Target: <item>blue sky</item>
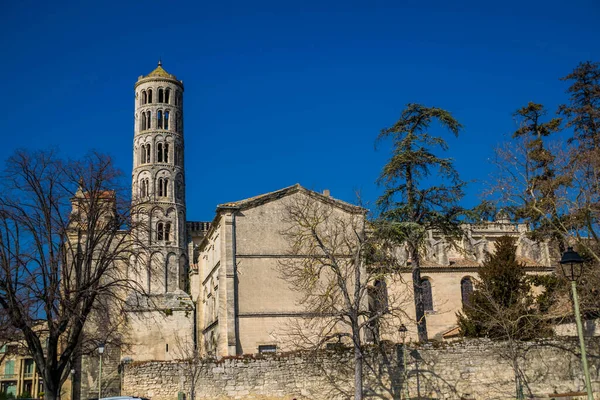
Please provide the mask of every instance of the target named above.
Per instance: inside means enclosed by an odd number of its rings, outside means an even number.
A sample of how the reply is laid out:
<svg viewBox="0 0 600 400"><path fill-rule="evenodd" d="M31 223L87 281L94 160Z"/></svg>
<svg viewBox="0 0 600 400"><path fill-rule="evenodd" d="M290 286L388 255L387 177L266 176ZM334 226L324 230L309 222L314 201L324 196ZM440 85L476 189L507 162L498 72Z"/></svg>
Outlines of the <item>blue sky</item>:
<svg viewBox="0 0 600 400"><path fill-rule="evenodd" d="M471 182L464 205L475 205L492 168L488 161L495 145L508 139L516 127L511 114L529 101L541 102L553 110L566 100L566 83L558 81L583 60L600 61L600 4L597 0L468 2L454 1L300 1L238 1L116 2L78 1L46 2L25 0L3 4L0 28L1 60L4 94L0 99L3 118L0 159L5 160L16 148L58 147L63 155L77 157L93 149L111 154L119 168L131 175L134 101L133 86L139 75L150 73L162 57L164 68L185 82L185 143L188 220L211 220L217 204L241 199L298 183L315 190L330 189L333 196L352 202L358 189L367 203L375 200L380 191L374 183L389 154L387 146L373 147L379 129L394 124L406 103L415 102L448 109L466 128L458 139L450 139L450 152L463 179Z"/></svg>

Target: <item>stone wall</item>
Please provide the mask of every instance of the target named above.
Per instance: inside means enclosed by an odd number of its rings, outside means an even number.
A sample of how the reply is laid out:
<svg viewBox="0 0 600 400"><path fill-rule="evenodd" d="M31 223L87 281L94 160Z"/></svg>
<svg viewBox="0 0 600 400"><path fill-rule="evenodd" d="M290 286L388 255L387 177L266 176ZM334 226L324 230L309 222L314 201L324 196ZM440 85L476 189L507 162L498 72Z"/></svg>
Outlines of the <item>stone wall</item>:
<svg viewBox="0 0 600 400"><path fill-rule="evenodd" d="M204 360L197 363L175 362L139 362L126 365L123 378L123 395L149 396L153 400L175 400L179 392L185 393L188 400L192 394L192 383L195 383L195 398L226 399L340 399L352 397L352 351L325 351L317 356L301 353L234 358L217 361ZM411 398L460 399L515 399L514 369L507 355L508 345L482 340L473 340L449 344L430 344L418 347L410 344L404 353L402 345L390 346L384 354L369 350L368 363L365 367L365 395L374 398L404 398L407 389ZM583 391L585 387L582 374L577 342L571 340L530 343L519 348L519 362L525 377L523 390L527 398L550 398L549 394ZM594 339L588 343L590 365L594 391L600 392L599 368L600 364L600 341ZM407 367L403 367L403 353L406 357Z"/></svg>

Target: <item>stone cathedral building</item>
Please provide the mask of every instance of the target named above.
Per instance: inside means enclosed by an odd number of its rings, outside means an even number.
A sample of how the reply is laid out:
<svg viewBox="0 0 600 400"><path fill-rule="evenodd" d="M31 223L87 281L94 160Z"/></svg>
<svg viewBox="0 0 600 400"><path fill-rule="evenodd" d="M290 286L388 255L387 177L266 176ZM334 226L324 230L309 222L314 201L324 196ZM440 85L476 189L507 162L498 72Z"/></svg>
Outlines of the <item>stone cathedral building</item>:
<svg viewBox="0 0 600 400"><path fill-rule="evenodd" d="M139 77L135 85L135 119L133 141L132 199L141 223L136 229L144 229L147 245L130 263L137 264L135 280L147 290L148 296L132 298L129 305L128 324L123 334L127 346L120 349L120 361L170 360L188 358L197 349L201 355L219 357L290 349L284 333L286 321L303 316L298 293L291 290L277 272L277 261L285 256L288 246L281 234L285 199L307 196L330 205L339 213L353 215L363 211L358 207L333 198L328 191L317 193L295 185L251 198L218 205L212 222L193 222L186 219L184 151L184 83L165 70L160 63L149 75ZM456 325L455 315L472 286L472 280L487 251L493 251L495 238L506 234L518 237L519 255L530 273L550 273L551 256L547 244L533 242L526 238L526 226L501 219L465 228L465 236L458 247L452 246L442 237L430 236L422 272L430 337L442 338L452 333ZM404 285L390 281L386 289L390 294L403 293L411 286L409 273L399 279ZM414 307L409 304L405 310L408 317L414 314ZM397 332L388 333L388 339L397 340ZM409 333L415 335L415 328L409 325ZM93 386L91 373L89 387Z"/></svg>

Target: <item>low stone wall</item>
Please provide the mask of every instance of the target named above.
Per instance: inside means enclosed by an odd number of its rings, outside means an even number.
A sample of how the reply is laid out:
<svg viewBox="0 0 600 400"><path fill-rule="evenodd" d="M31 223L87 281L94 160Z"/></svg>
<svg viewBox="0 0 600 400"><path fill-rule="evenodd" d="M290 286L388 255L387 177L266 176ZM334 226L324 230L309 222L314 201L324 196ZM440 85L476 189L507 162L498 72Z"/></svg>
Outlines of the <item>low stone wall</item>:
<svg viewBox="0 0 600 400"><path fill-rule="evenodd" d="M401 345L389 346L384 353L369 348L364 370L366 397L403 398L408 393L412 397L443 399L515 399L515 375L511 354L518 354L517 361L523 375L523 391L528 398L549 398L549 394L581 391L585 389L577 342L572 340L521 344L515 353L507 344L481 340L472 340L451 344L428 344L420 347L408 346L405 352ZM123 394L149 397L153 400L174 400L181 391L188 397L218 399L343 399L352 397L353 368L351 351L326 351L315 356L304 353L277 354L262 357L250 356L217 361L205 360L196 363L180 362L141 362L128 364L123 373ZM600 392L599 367L600 363L599 340L588 341L590 367L595 392ZM403 355L406 360L406 369L403 364Z"/></svg>

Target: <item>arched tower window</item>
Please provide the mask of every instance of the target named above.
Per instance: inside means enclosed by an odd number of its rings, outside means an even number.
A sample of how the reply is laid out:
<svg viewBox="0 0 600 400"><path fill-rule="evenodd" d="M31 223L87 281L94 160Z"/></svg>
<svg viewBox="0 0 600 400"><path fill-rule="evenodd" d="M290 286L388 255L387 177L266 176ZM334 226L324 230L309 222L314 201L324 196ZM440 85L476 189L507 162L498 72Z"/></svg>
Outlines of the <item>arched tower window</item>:
<svg viewBox="0 0 600 400"><path fill-rule="evenodd" d="M165 143L163 149L164 154L163 157L165 163L169 162L169 144L167 143Z"/></svg>
<svg viewBox="0 0 600 400"><path fill-rule="evenodd" d="M144 113L142 113L141 122L141 129L142 131L147 129L146 126L146 114Z"/></svg>
<svg viewBox="0 0 600 400"><path fill-rule="evenodd" d="M179 93L176 89L175 91L174 98L175 106L178 106L179 104Z"/></svg>
<svg viewBox="0 0 600 400"><path fill-rule="evenodd" d="M169 111L165 111L164 114L164 129L168 130L169 128Z"/></svg>
<svg viewBox="0 0 600 400"><path fill-rule="evenodd" d="M461 297L463 306L467 305L470 303L470 299L473 292L473 283L471 278L469 277L464 277L461 281Z"/></svg>
<svg viewBox="0 0 600 400"><path fill-rule="evenodd" d="M158 181L158 196L163 197L169 196L168 195L168 179L166 178L159 178Z"/></svg>
<svg viewBox="0 0 600 400"><path fill-rule="evenodd" d="M152 89L148 89L147 93L148 93L147 95L148 99L148 103L152 103Z"/></svg>
<svg viewBox="0 0 600 400"><path fill-rule="evenodd" d="M151 129L151 111L147 111L146 114L146 129Z"/></svg>
<svg viewBox="0 0 600 400"><path fill-rule="evenodd" d="M151 159L151 146L152 145L148 144L144 147L146 147L146 163L150 163L151 162L150 157Z"/></svg>
<svg viewBox="0 0 600 400"><path fill-rule="evenodd" d="M157 227L156 235L156 239L157 241L161 241L164 240L164 226L163 222L158 222Z"/></svg>
<svg viewBox="0 0 600 400"><path fill-rule="evenodd" d="M148 178L144 178L146 179L141 179L140 184L140 197L145 197L149 195L149 191L148 190L149 186L149 182Z"/></svg>
<svg viewBox="0 0 600 400"><path fill-rule="evenodd" d="M170 90L168 87L165 91L165 101L163 102L167 103L170 103Z"/></svg>
<svg viewBox="0 0 600 400"><path fill-rule="evenodd" d="M164 101L164 91L161 87L161 89L158 89L158 103L163 103Z"/></svg>
<svg viewBox="0 0 600 400"><path fill-rule="evenodd" d="M162 110L159 110L157 113L157 129L162 129L163 127L163 114Z"/></svg>
<svg viewBox="0 0 600 400"><path fill-rule="evenodd" d="M145 90L143 91L142 92L141 100L142 104L147 104L147 94Z"/></svg>
<svg viewBox="0 0 600 400"><path fill-rule="evenodd" d="M171 224L172 223L168 222L166 223L165 224L165 231L164 233L165 241L170 241L171 225Z"/></svg>
<svg viewBox="0 0 600 400"><path fill-rule="evenodd" d="M432 290L431 283L429 279L422 279L421 283L422 295L422 300L425 312L426 311L433 311L434 309L433 305Z"/></svg>
<svg viewBox="0 0 600 400"><path fill-rule="evenodd" d="M163 162L163 145L162 143L158 143L157 146L157 162Z"/></svg>

